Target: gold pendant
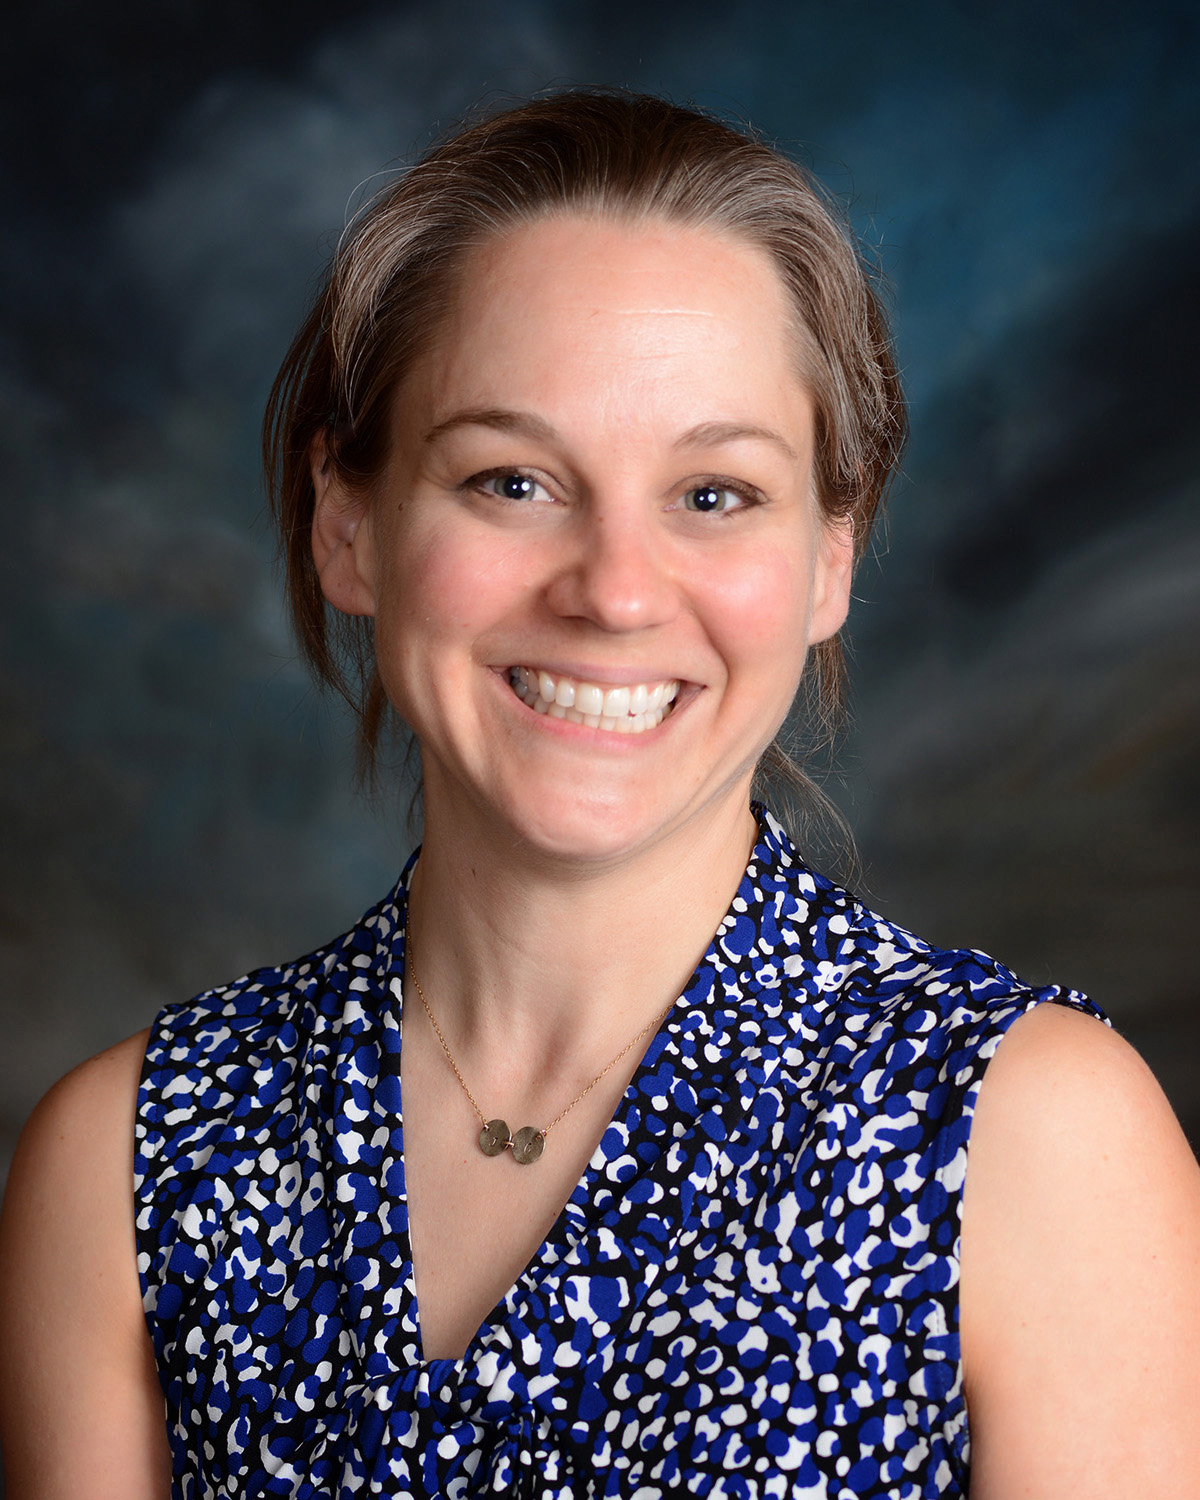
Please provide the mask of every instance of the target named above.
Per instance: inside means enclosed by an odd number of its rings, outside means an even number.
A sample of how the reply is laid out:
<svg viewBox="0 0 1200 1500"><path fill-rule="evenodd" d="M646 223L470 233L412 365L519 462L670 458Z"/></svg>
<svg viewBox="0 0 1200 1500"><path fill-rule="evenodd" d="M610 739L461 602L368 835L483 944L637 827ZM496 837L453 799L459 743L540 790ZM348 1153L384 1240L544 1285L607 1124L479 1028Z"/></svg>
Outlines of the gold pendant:
<svg viewBox="0 0 1200 1500"><path fill-rule="evenodd" d="M542 1131L532 1126L523 1127L512 1137L506 1122L500 1118L486 1122L478 1137L478 1144L482 1153L490 1157L500 1156L507 1149L512 1148L514 1160L521 1165L531 1165L539 1159L544 1149L544 1135Z"/></svg>
<svg viewBox="0 0 1200 1500"><path fill-rule="evenodd" d="M533 1164L541 1157L544 1147L544 1134L533 1126L527 1126L518 1130L512 1141L513 1159L520 1165Z"/></svg>
<svg viewBox="0 0 1200 1500"><path fill-rule="evenodd" d="M506 1122L500 1118L486 1122L478 1137L479 1148L486 1156L493 1157L502 1154L508 1147L510 1143L509 1129Z"/></svg>

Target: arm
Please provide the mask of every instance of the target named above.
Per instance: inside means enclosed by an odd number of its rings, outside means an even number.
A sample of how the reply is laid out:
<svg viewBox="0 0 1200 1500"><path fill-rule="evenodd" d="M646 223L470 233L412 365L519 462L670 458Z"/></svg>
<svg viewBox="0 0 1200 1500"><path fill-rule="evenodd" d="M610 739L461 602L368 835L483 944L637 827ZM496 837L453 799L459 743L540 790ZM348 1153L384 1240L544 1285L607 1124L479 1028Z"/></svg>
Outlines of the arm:
<svg viewBox="0 0 1200 1500"><path fill-rule="evenodd" d="M86 1062L56 1085L34 1111L18 1143L0 1221L0 1427L9 1500L165 1500L170 1493L170 1465L163 1403L142 1311L136 1270L132 1189L133 1117L145 1032Z"/></svg>
<svg viewBox="0 0 1200 1500"><path fill-rule="evenodd" d="M1194 1500L1200 1493L1200 1170L1156 1081L1133 1049L1090 1017L1047 1004L1016 1021L987 1070L973 1126L964 1199L961 1302L963 1353L972 1448L971 1500L1131 1500Z"/></svg>

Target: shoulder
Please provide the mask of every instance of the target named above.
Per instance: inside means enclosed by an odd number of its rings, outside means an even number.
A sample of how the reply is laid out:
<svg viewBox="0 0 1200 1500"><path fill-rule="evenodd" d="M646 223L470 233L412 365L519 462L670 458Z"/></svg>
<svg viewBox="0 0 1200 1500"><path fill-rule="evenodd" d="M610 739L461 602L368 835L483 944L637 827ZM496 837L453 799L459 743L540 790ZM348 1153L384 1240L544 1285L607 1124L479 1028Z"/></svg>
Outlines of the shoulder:
<svg viewBox="0 0 1200 1500"><path fill-rule="evenodd" d="M1165 1096L1146 1063L1115 1031L1073 1008L1045 1003L1014 1020L986 1071L975 1109L965 1210L981 1216L1015 1190L1049 1214L1068 1183L1074 1195L1122 1192L1138 1200L1152 1197L1164 1177L1176 1186L1181 1209L1200 1184L1200 1171Z"/></svg>
<svg viewBox="0 0 1200 1500"><path fill-rule="evenodd" d="M123 1474L130 1497L164 1494L165 1433L150 1347L142 1312L134 1245L132 1186L134 1114L142 1058L148 1033L143 1031L80 1065L50 1090L24 1127L13 1162L0 1221L0 1424L12 1493L51 1496L97 1492L102 1475Z"/></svg>
<svg viewBox="0 0 1200 1500"><path fill-rule="evenodd" d="M151 1084L157 1082L160 1063L170 1071L203 1057L211 1067L224 1067L229 1056L252 1063L261 1052L274 1050L281 1033L290 1042L296 1029L323 1030L340 1022L348 1002L364 1003L370 990L385 982L392 970L395 951L403 931L406 878L416 858L414 854L397 888L365 913L352 927L327 943L286 963L261 967L162 1010L149 1034L147 1076Z"/></svg>
<svg viewBox="0 0 1200 1500"><path fill-rule="evenodd" d="M972 1431L974 1494L1116 1496L1130 1493L1191 1494L1200 1462L1200 1168L1147 1064L1120 1037L1085 1014L1044 1004L1014 1022L986 1071L975 1110L963 1207L961 1300L963 1353Z"/></svg>
<svg viewBox="0 0 1200 1500"><path fill-rule="evenodd" d="M742 962L761 991L775 995L803 1037L796 1059L801 1067L815 1045L830 1051L851 1082L869 1074L872 1089L906 1097L928 1094L919 1122L925 1137L950 1132L938 1150L963 1156L979 1088L1002 1039L1027 1013L1051 1009L1098 1033L1108 1033L1101 1010L1082 993L1057 986L1034 988L986 953L974 949L937 947L870 908L861 898L801 864L785 847L773 862L754 869L753 898L735 904L718 940L718 956Z"/></svg>
<svg viewBox="0 0 1200 1500"><path fill-rule="evenodd" d="M30 1199L46 1204L60 1189L69 1189L69 1202L81 1195L91 1197L117 1174L123 1174L132 1158L134 1117L141 1067L150 1033L149 1027L84 1062L60 1079L38 1103L21 1133L5 1197L6 1211L33 1207Z"/></svg>
<svg viewBox="0 0 1200 1500"><path fill-rule="evenodd" d="M131 1247L133 1134L139 1077L149 1030L136 1034L79 1065L51 1088L30 1116L19 1138L6 1189L0 1232L0 1266L7 1274L3 1276L6 1301L19 1294L14 1288L26 1274L46 1274L76 1258L97 1264L111 1240L119 1240L123 1250Z"/></svg>
<svg viewBox="0 0 1200 1500"><path fill-rule="evenodd" d="M1135 1122L1146 1130L1178 1137L1179 1127L1151 1070L1138 1053L1114 1030L1072 1006L1045 1003L1027 1012L1010 1027L1004 1046L999 1049L989 1069L981 1096L977 1128L990 1133L995 1125L1013 1129L1023 1124L1040 1128L1074 1122L1113 1129Z"/></svg>

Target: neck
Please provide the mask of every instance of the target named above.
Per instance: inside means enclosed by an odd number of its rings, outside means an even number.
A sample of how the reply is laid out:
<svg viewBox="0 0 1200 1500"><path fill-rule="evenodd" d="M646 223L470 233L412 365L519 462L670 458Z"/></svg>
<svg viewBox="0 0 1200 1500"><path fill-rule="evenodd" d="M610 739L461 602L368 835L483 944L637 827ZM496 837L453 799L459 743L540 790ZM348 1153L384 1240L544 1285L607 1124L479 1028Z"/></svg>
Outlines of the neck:
<svg viewBox="0 0 1200 1500"><path fill-rule="evenodd" d="M459 1062L485 1086L519 1074L523 1083L598 1070L636 1032L663 1011L685 986L738 886L756 831L743 789L634 856L596 868L582 868L516 847L484 829L476 834L435 806L427 809L425 841L410 895L409 930L420 983L442 1027L453 1036Z"/></svg>

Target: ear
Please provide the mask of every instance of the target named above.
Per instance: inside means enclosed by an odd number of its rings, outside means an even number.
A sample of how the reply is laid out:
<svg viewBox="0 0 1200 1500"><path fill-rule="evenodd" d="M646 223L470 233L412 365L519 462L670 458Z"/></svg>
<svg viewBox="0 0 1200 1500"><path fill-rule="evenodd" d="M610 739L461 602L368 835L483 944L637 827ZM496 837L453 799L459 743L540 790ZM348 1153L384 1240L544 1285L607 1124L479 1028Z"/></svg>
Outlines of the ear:
<svg viewBox="0 0 1200 1500"><path fill-rule="evenodd" d="M808 639L810 645L829 639L842 627L848 614L854 558L853 532L849 520L831 520L821 516L818 522L813 577Z"/></svg>
<svg viewBox="0 0 1200 1500"><path fill-rule="evenodd" d="M311 535L313 557L324 596L329 603L348 615L374 616L376 607L374 546L367 498L350 490L336 476L325 433L314 438L309 455L315 498Z"/></svg>

